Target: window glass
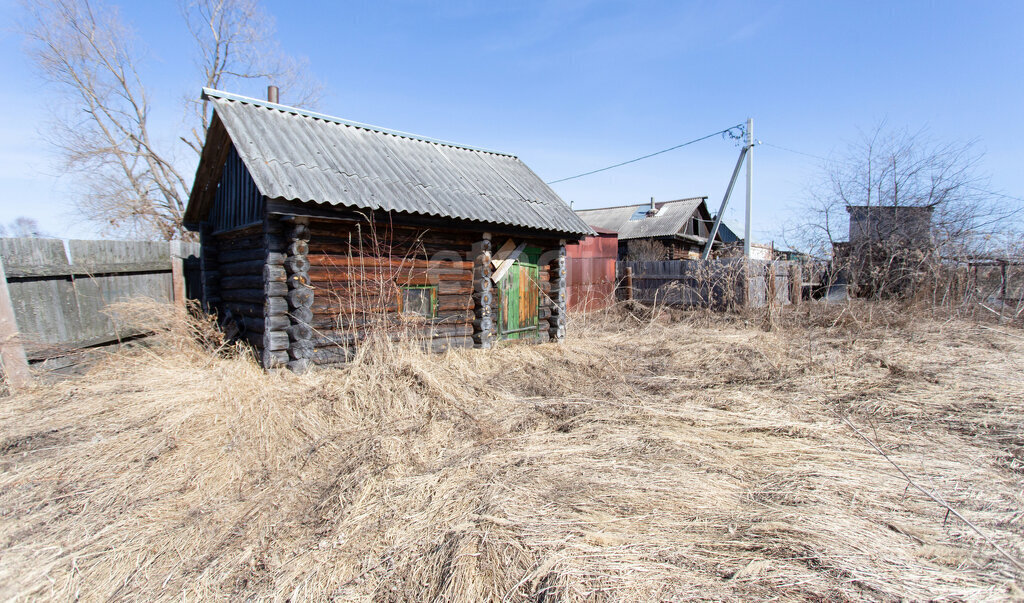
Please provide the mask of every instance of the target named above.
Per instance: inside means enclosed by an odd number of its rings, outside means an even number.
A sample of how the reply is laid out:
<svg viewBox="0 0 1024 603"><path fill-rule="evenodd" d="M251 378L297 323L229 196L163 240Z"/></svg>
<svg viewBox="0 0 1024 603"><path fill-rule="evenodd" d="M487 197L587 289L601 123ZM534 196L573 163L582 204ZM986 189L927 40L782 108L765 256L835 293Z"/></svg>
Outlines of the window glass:
<svg viewBox="0 0 1024 603"><path fill-rule="evenodd" d="M425 287L402 287L401 292L401 301L400 310L403 315L421 316L430 318L435 316L436 287L430 286Z"/></svg>

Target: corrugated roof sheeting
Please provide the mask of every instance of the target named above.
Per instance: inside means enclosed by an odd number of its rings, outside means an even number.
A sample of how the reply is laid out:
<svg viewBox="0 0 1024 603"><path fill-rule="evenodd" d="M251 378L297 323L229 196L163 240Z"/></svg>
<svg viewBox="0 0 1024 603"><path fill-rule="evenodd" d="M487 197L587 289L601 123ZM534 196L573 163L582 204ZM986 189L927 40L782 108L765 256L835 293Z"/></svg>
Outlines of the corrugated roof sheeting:
<svg viewBox="0 0 1024 603"><path fill-rule="evenodd" d="M605 229L617 232L620 240L650 237L673 236L685 230L688 222L704 201L704 196L654 204L658 210L657 215L637 220L630 220L638 210L650 208L649 203L618 207L582 210L577 210L576 214L592 227Z"/></svg>
<svg viewBox="0 0 1024 603"><path fill-rule="evenodd" d="M411 213L586 235L593 232L549 187L516 157L397 134L326 118L287 111L277 106L209 95L211 102L262 194L268 197L367 209Z"/></svg>

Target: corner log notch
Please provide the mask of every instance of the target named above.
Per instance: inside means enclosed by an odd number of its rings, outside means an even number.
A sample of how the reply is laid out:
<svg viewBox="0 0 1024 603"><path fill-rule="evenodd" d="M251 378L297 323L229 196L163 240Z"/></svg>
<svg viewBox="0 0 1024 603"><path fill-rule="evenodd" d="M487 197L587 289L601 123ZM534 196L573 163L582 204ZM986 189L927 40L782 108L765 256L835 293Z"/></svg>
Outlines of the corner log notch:
<svg viewBox="0 0 1024 603"><path fill-rule="evenodd" d="M288 234L287 258L285 262L288 286L288 304L290 308L290 324L286 329L290 343L288 349L289 360L286 365L292 371L301 374L308 369L314 350L312 338L313 332L311 325L313 318L312 308L314 299L313 289L310 284L309 270L310 264L308 257L310 233L308 219L296 218L290 227Z"/></svg>
<svg viewBox="0 0 1024 603"><path fill-rule="evenodd" d="M283 226L278 220L268 219L264 222L264 231L263 235L264 249L263 281L264 287L264 324L261 360L265 369L274 369L286 366L291 359L288 353L289 337L286 330L290 325L287 297L288 292L287 275L284 265L286 258L285 241L281 233Z"/></svg>
<svg viewBox="0 0 1024 603"><path fill-rule="evenodd" d="M488 349L493 345L494 325L492 317L493 302L491 254L491 242L489 233L484 233L483 239L473 245L473 301L475 318L473 322L473 336L474 347Z"/></svg>
<svg viewBox="0 0 1024 603"><path fill-rule="evenodd" d="M567 295L566 240L560 240L555 259L551 262L549 270L551 308L548 320L549 324L549 336L551 341L560 342L564 340L565 335Z"/></svg>
<svg viewBox="0 0 1024 603"><path fill-rule="evenodd" d="M211 234L212 229L208 223L202 223L200 230L200 264L202 285L201 290L201 301L203 310L208 313L215 313L220 301L220 290L219 286L220 278L218 260L218 246Z"/></svg>

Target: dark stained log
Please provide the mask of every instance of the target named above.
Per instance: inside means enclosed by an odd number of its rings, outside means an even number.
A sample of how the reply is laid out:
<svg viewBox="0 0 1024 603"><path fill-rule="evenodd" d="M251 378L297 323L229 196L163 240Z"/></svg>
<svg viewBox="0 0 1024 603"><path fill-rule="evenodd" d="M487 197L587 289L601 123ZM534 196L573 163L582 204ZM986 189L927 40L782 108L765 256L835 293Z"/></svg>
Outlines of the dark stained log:
<svg viewBox="0 0 1024 603"><path fill-rule="evenodd" d="M317 330L328 330L337 329L341 327L375 325L384 322L390 325L400 324L403 320L401 316L396 313L390 313L385 316L381 316L374 314L348 314L340 316L335 312L314 314L314 319L310 324ZM439 312L436 317L424 322L424 324L442 325L465 324L471 323L474 317L472 311L456 311L452 312Z"/></svg>
<svg viewBox="0 0 1024 603"><path fill-rule="evenodd" d="M306 339L298 341L293 341L288 349L289 355L293 358L307 358L311 356L315 348L315 347L311 339Z"/></svg>
<svg viewBox="0 0 1024 603"><path fill-rule="evenodd" d="M262 289L230 289L222 291L221 297L224 301L249 303L262 305L266 295Z"/></svg>
<svg viewBox="0 0 1024 603"><path fill-rule="evenodd" d="M310 253L307 258L312 266L341 267L374 268L384 267L398 269L430 268L468 270L472 270L472 262L466 261L442 261L438 262L420 258L405 258L339 255L319 253Z"/></svg>
<svg viewBox="0 0 1024 603"><path fill-rule="evenodd" d="M263 244L268 251L271 252L284 253L288 245L286 239L277 234L266 234L263 239Z"/></svg>
<svg viewBox="0 0 1024 603"><path fill-rule="evenodd" d="M212 313L216 311L216 306L220 299L218 264L218 250L210 234L211 228L209 224L204 222L200 226L200 238L201 250L200 254L201 294L201 300L204 311Z"/></svg>
<svg viewBox="0 0 1024 603"><path fill-rule="evenodd" d="M267 297L265 303L265 315L268 316L283 315L287 314L289 309L287 300L282 297Z"/></svg>
<svg viewBox="0 0 1024 603"><path fill-rule="evenodd" d="M278 368L285 365L289 360L288 352L280 351L263 350L260 355L262 366L267 369L274 368Z"/></svg>
<svg viewBox="0 0 1024 603"><path fill-rule="evenodd" d="M302 287L300 288L295 288L290 290L287 296L289 304L292 308L308 308L313 305L314 297L313 289L309 287Z"/></svg>
<svg viewBox="0 0 1024 603"><path fill-rule="evenodd" d="M564 240L558 248L558 254L548 267L550 291L546 292L551 301L550 306L550 314L547 320L549 327L548 331L550 339L554 341L562 341L565 336L565 320L567 291L566 286L566 254Z"/></svg>
<svg viewBox="0 0 1024 603"><path fill-rule="evenodd" d="M469 310L473 308L473 298L469 295L442 295L438 294L438 311Z"/></svg>
<svg viewBox="0 0 1024 603"><path fill-rule="evenodd" d="M249 276L234 276L221 278L221 287L223 290L236 289L263 289L264 283L263 275L251 275Z"/></svg>
<svg viewBox="0 0 1024 603"><path fill-rule="evenodd" d="M283 331L266 331L262 333L263 343L263 349L274 351L283 350L287 350L289 346L289 336Z"/></svg>
<svg viewBox="0 0 1024 603"><path fill-rule="evenodd" d="M289 325L284 329L293 341L298 341L307 340L313 336L313 328L307 324L295 324L293 325Z"/></svg>
<svg viewBox="0 0 1024 603"><path fill-rule="evenodd" d="M290 307L296 310L306 310L301 317L292 312L292 323L286 330L290 340L289 355L293 360L286 365L294 372L301 373L307 370L314 346L311 340L313 330L308 324L312 318L311 307L314 301L314 290L308 284L310 279L308 272L310 264L307 258L309 231L307 219L297 218L285 228L288 238L287 256L283 262L288 276L287 281L288 290L287 299ZM303 320L305 313L309 314L308 320Z"/></svg>
<svg viewBox="0 0 1024 603"><path fill-rule="evenodd" d="M326 347L320 347L316 348L310 359L314 363L320 365L342 364L350 361L354 356L355 352L354 348L335 346L330 346Z"/></svg>
<svg viewBox="0 0 1024 603"><path fill-rule="evenodd" d="M266 251L260 247L253 247L255 248L221 251L219 259L223 262L227 263L236 262L243 262L255 260L267 261L270 263L279 263L283 262L283 257L280 258L282 262L277 262L269 261L268 255Z"/></svg>
<svg viewBox="0 0 1024 603"><path fill-rule="evenodd" d="M475 292L481 292L491 290L493 286L490 276L483 276L479 278L475 278L472 282L472 290Z"/></svg>
<svg viewBox="0 0 1024 603"><path fill-rule="evenodd" d="M287 274L285 268L281 266L266 265L263 272L263 276L266 281L271 281L286 282L287 278Z"/></svg>
<svg viewBox="0 0 1024 603"><path fill-rule="evenodd" d="M442 352L450 349L465 348L470 348L474 347L475 343L472 337L449 337L431 340L429 343L429 351L436 353Z"/></svg>
<svg viewBox="0 0 1024 603"><path fill-rule="evenodd" d="M493 325L493 322L489 316L472 321L473 326L476 331L490 331Z"/></svg>
<svg viewBox="0 0 1024 603"><path fill-rule="evenodd" d="M314 334L311 340L316 348L336 346L345 347L354 345L355 337L352 333L345 331L322 331Z"/></svg>
<svg viewBox="0 0 1024 603"><path fill-rule="evenodd" d="M285 261L285 265L289 272L296 273L305 273L309 271L310 263L305 256L293 256L289 255Z"/></svg>
<svg viewBox="0 0 1024 603"><path fill-rule="evenodd" d="M276 297L285 296L289 289L287 283L279 282L266 282L264 286L264 291L267 296Z"/></svg>
<svg viewBox="0 0 1024 603"><path fill-rule="evenodd" d="M260 318L264 318L264 306L262 303L258 304L234 302L230 301L226 301L222 304L226 310L230 310L235 315L246 316Z"/></svg>
<svg viewBox="0 0 1024 603"><path fill-rule="evenodd" d="M312 322L314 316L313 311L309 308L295 308L290 311L290 316L296 321L308 324Z"/></svg>
<svg viewBox="0 0 1024 603"><path fill-rule="evenodd" d="M246 332L263 333L268 325L272 331L286 328L290 323L287 316L273 316L268 318L241 317L240 321L244 327Z"/></svg>
<svg viewBox="0 0 1024 603"><path fill-rule="evenodd" d="M490 306L496 298L492 290L486 290L482 292L475 293L471 296L477 305Z"/></svg>
<svg viewBox="0 0 1024 603"><path fill-rule="evenodd" d="M249 275L262 275L264 263L263 259L257 260L241 262L234 262L230 263L222 261L219 268L220 274L224 276Z"/></svg>
<svg viewBox="0 0 1024 603"><path fill-rule="evenodd" d="M437 291L438 295L463 294L468 296L469 294L473 293L473 288L471 283L455 281L442 281L437 284Z"/></svg>

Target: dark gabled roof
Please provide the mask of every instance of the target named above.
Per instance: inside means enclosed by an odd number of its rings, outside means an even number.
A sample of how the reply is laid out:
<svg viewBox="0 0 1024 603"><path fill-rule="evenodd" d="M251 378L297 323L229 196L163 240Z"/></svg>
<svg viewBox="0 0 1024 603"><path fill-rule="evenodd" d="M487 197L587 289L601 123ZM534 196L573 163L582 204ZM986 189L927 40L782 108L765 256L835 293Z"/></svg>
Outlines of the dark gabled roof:
<svg viewBox="0 0 1024 603"><path fill-rule="evenodd" d="M657 211L656 215L633 220L638 211L649 209L650 203L605 208L576 210L577 215L593 228L601 228L617 232L619 240L654 237L674 236L685 231L689 221L705 202L708 197L694 197L667 202L655 203Z"/></svg>
<svg viewBox="0 0 1024 603"><path fill-rule="evenodd" d="M216 126L223 128L263 196L344 207L457 219L577 235L590 235L593 231L543 181L515 156L423 137L204 88L203 97L212 103L215 115L211 136ZM203 164L215 162L217 154L204 151L184 221L195 224L207 213L219 171Z"/></svg>
<svg viewBox="0 0 1024 603"><path fill-rule="evenodd" d="M743 240L722 221L719 225L718 235L722 242L726 244L739 242Z"/></svg>

